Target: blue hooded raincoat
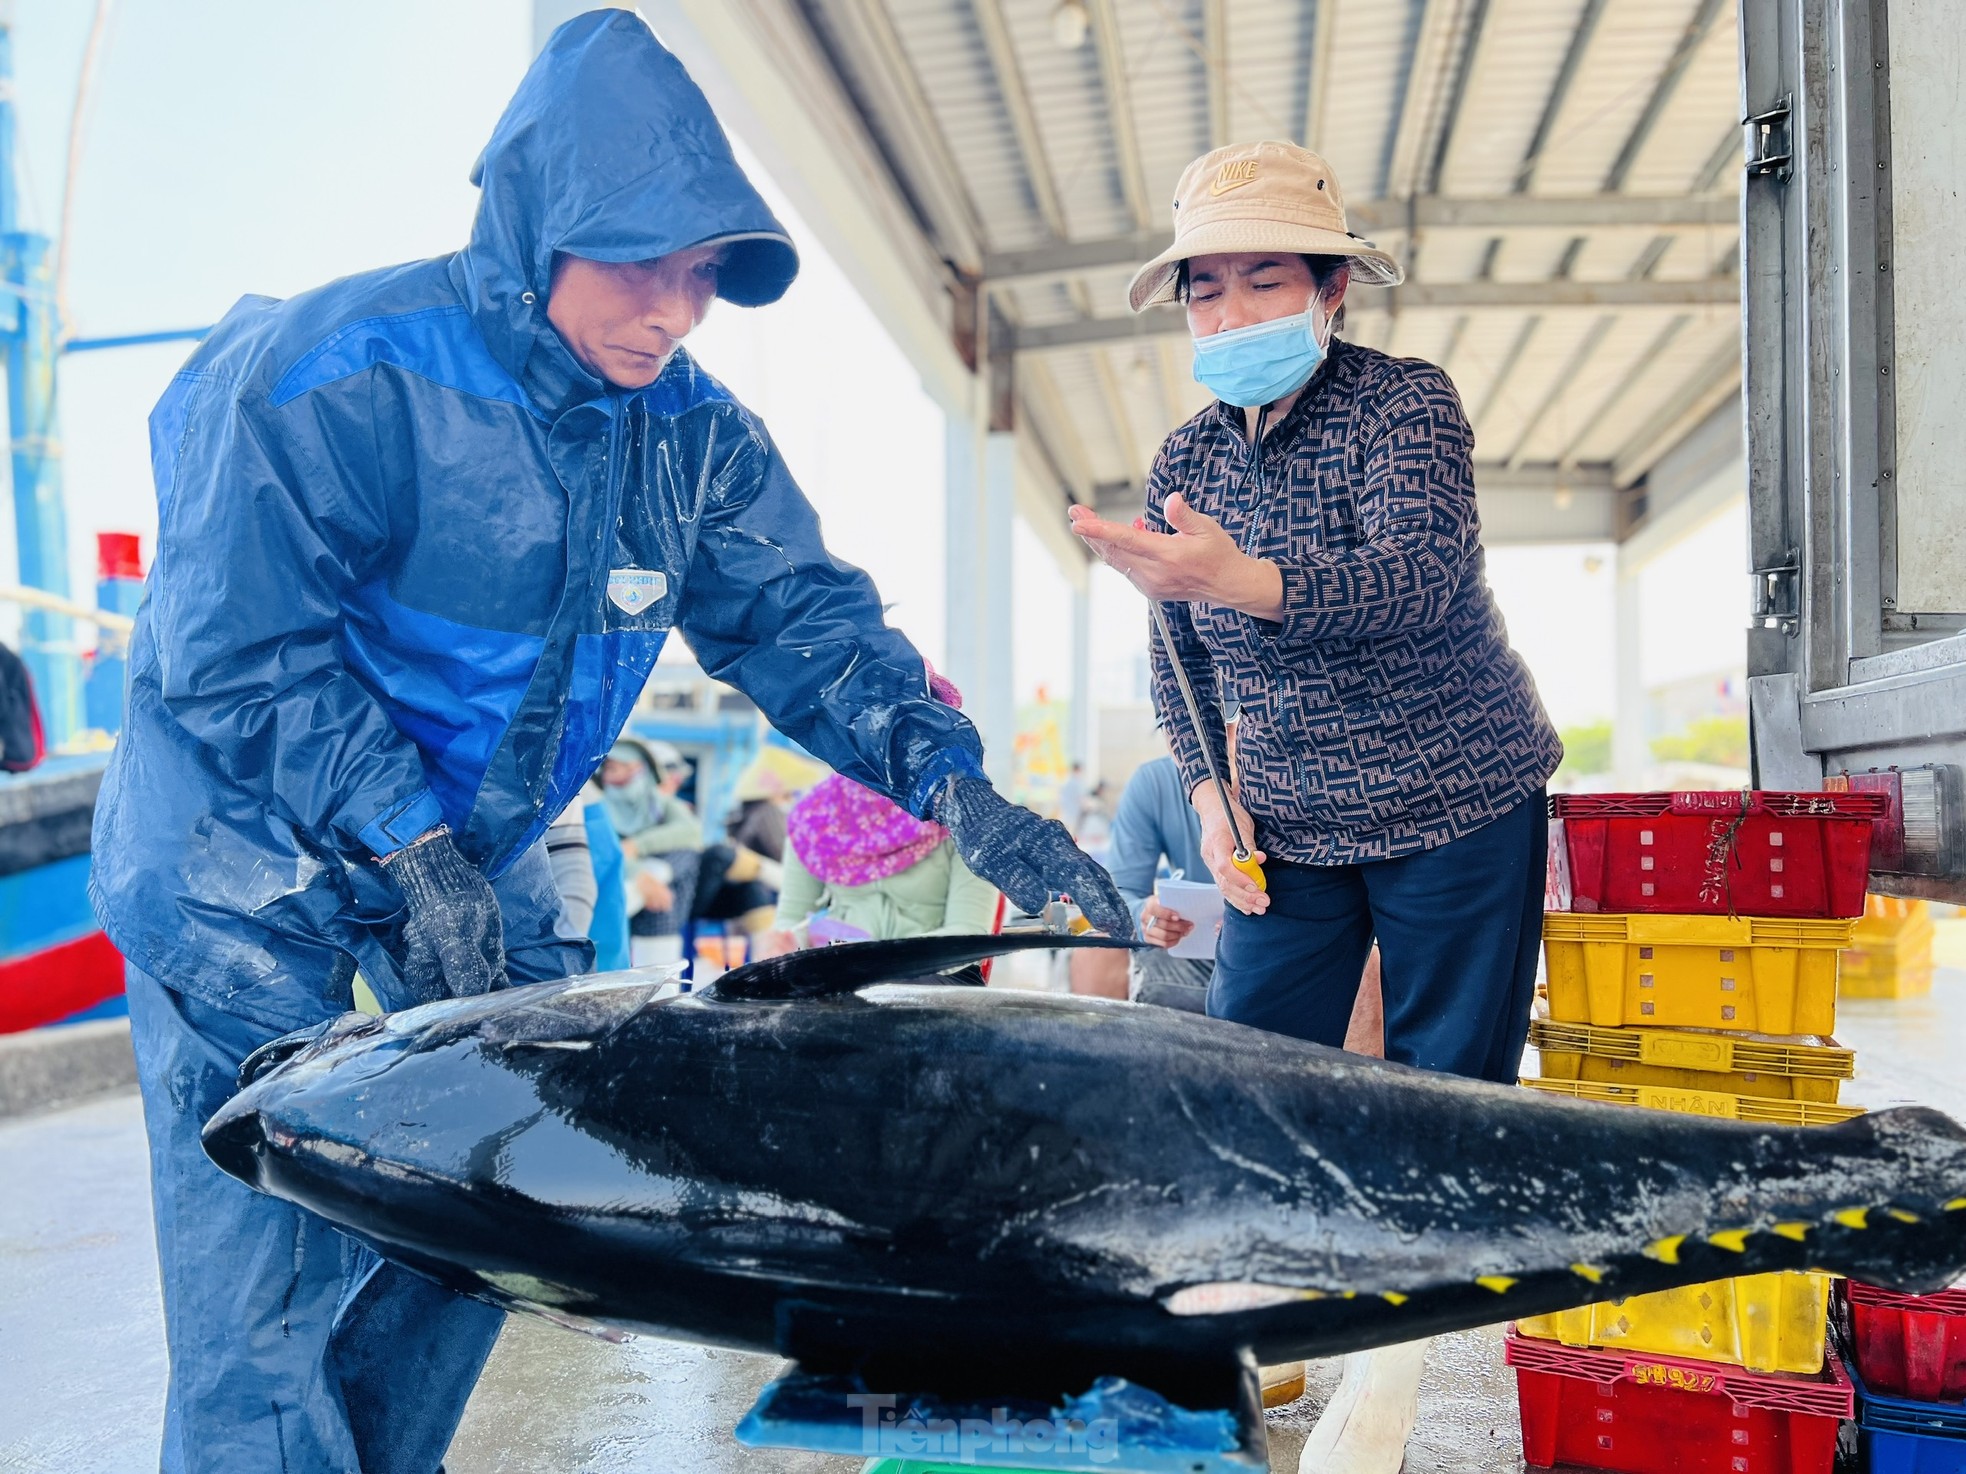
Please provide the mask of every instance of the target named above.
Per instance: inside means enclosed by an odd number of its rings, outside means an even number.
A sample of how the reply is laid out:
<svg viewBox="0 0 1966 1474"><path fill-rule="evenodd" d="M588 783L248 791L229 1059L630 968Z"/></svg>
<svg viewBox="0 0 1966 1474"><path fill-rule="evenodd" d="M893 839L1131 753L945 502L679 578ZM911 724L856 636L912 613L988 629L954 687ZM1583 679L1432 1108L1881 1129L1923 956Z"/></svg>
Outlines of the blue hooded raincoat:
<svg viewBox="0 0 1966 1474"><path fill-rule="evenodd" d="M928 694L922 659L885 621L871 581L825 552L817 520L758 420L680 350L651 388L615 392L582 369L547 322L546 303L556 251L602 261L644 260L714 239L734 242L719 293L747 306L779 297L797 269L789 238L743 175L702 94L636 17L608 10L559 29L524 80L476 167L482 196L469 246L452 256L353 276L284 302L252 296L235 305L173 381L150 419L161 521L154 569L132 642L129 714L97 807L92 894L107 933L133 964L203 1002L278 1029L346 1008L356 960L381 985L391 980L401 898L372 862L443 819L500 890L513 978L563 975L573 964L552 938L553 893L541 866L520 859L609 751L672 628L681 629L706 670L749 694L777 727L838 769L920 813L944 774L982 772L974 729Z"/></svg>

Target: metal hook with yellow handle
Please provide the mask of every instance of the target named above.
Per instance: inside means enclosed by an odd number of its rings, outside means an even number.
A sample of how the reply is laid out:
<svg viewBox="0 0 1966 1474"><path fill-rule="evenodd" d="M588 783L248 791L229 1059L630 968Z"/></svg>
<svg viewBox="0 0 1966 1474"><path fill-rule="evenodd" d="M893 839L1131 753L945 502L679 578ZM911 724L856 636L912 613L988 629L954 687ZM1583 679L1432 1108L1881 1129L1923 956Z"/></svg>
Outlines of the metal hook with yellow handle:
<svg viewBox="0 0 1966 1474"><path fill-rule="evenodd" d="M1171 666L1234 842L1232 865L1251 880L1260 891L1267 891L1266 877L1242 833L1201 719L1199 704L1178 654L1164 613L1159 602L1149 599L1150 607L1157 630Z"/></svg>

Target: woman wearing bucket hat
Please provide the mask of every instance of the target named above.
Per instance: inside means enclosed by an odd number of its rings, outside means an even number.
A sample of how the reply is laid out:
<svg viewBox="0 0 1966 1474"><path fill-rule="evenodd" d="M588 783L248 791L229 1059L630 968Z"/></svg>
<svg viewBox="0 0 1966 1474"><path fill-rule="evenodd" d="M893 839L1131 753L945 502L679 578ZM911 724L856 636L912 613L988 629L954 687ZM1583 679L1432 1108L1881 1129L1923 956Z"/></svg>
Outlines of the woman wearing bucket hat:
<svg viewBox="0 0 1966 1474"><path fill-rule="evenodd" d="M1165 612L1174 649L1152 642L1156 695L1190 799L1203 821L1203 852L1229 903L1207 1006L1211 1014L1338 1047L1374 936L1381 947L1386 1057L1420 1067L1507 1082L1515 1077L1528 1026L1540 932L1546 826L1543 790L1562 749L1486 586L1472 475L1470 429L1451 381L1439 367L1353 345L1332 335L1349 285L1399 283L1395 259L1348 232L1339 185L1323 158L1285 142L1219 148L1190 164L1176 189L1173 244L1133 277L1131 307L1181 302L1194 338L1194 374L1219 401L1169 435L1149 474L1146 517L1130 527L1073 507L1072 529ZM1411 1420L1421 1358L1418 1345L1357 1356L1306 1450L1305 1469L1396 1471ZM1204 743L1226 772L1226 721L1235 722L1236 779L1228 811L1209 782ZM1232 863L1240 832L1264 865L1267 891ZM1189 717L1176 684L1176 659L1201 700L1202 731Z"/></svg>

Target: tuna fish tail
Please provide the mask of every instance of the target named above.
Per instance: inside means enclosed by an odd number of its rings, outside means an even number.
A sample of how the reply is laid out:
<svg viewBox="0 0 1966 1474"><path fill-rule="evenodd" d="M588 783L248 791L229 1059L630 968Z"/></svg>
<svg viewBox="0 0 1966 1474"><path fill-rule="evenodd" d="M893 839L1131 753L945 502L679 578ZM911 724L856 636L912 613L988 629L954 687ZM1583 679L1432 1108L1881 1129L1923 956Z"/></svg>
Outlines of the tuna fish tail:
<svg viewBox="0 0 1966 1474"><path fill-rule="evenodd" d="M1839 1179L1829 1191L1837 1197L1810 1246L1819 1267L1902 1293L1931 1293L1966 1277L1966 1128L1940 1112L1922 1107L1903 1107L1871 1113L1831 1127L1813 1128L1804 1134L1813 1147L1807 1157Z"/></svg>

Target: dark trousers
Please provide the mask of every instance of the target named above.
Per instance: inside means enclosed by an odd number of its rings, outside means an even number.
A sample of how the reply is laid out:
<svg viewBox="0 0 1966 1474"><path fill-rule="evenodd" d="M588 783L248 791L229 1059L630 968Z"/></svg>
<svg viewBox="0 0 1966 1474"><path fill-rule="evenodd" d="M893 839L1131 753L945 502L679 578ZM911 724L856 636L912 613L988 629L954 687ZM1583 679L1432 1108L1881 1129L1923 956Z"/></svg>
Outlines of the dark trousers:
<svg viewBox="0 0 1966 1474"><path fill-rule="evenodd" d="M1531 1010L1541 933L1547 842L1546 802L1540 791L1485 827L1435 849L1391 860L1336 866L1266 863L1270 908L1259 917L1226 910L1208 1002L1209 1015L1335 1047L1342 1046L1366 959L1375 936L1380 945L1387 1059L1423 1068L1508 1083L1517 1077Z"/></svg>

